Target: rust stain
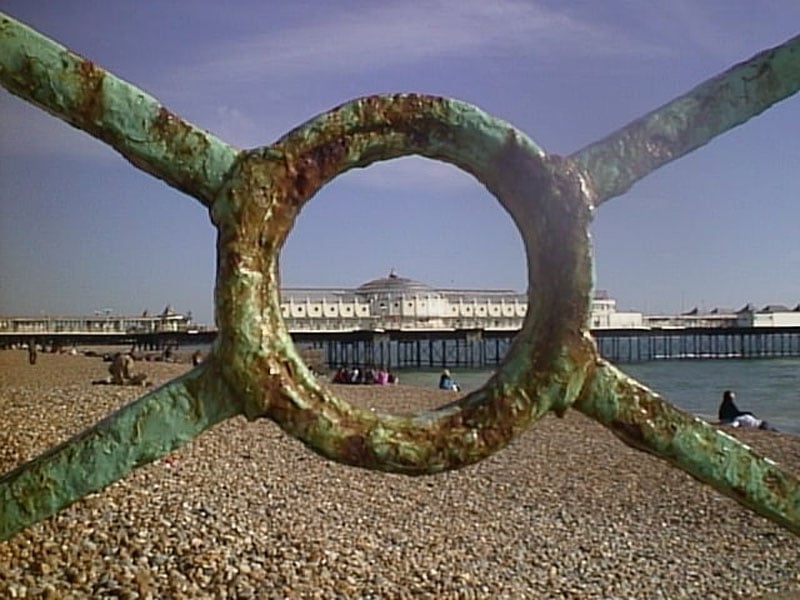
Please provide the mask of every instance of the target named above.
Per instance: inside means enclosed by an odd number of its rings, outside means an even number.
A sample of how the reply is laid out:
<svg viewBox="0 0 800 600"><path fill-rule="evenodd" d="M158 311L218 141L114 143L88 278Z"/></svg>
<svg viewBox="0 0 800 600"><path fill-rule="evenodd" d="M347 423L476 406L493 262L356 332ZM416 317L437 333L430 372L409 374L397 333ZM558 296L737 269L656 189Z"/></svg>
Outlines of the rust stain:
<svg viewBox="0 0 800 600"><path fill-rule="evenodd" d="M180 159L193 158L197 153L197 149L192 147L190 142L194 136L194 131L188 124L179 117L164 107L160 107L157 115L151 124L150 130L155 139L161 140L164 143L174 147L175 151L175 158Z"/></svg>
<svg viewBox="0 0 800 600"><path fill-rule="evenodd" d="M20 68L14 72L13 91L24 97L29 97L35 100L41 100L42 90L37 81L38 77L35 61L31 57L25 56L21 62Z"/></svg>
<svg viewBox="0 0 800 600"><path fill-rule="evenodd" d="M740 501L746 501L749 495L747 491L744 487L737 485L732 485L729 489L730 495Z"/></svg>
<svg viewBox="0 0 800 600"><path fill-rule="evenodd" d="M283 360L282 365L289 379L289 380L293 381L295 377L294 368L292 362L287 360Z"/></svg>
<svg viewBox="0 0 800 600"><path fill-rule="evenodd" d="M646 448L646 438L642 430L642 427L637 423L632 423L619 420L615 420L610 423L611 430L629 443L636 446L638 448Z"/></svg>
<svg viewBox="0 0 800 600"><path fill-rule="evenodd" d="M168 149L171 156L175 161L185 164L190 164L196 161L198 157L207 156L209 141L185 121L161 105L156 116L149 125L149 134L154 141L159 141ZM183 178L179 183L188 189L200 188L206 181L201 172L189 170L190 175Z"/></svg>
<svg viewBox="0 0 800 600"><path fill-rule="evenodd" d="M355 433L346 437L340 444L339 451L343 459L351 463L366 467L374 467L378 462L369 444L362 433Z"/></svg>
<svg viewBox="0 0 800 600"><path fill-rule="evenodd" d="M295 161L294 172L286 173L294 180L286 184L287 193L285 199L296 206L301 205L316 192L332 177L340 171L348 150L348 143L346 137L338 137L323 144L310 149Z"/></svg>
<svg viewBox="0 0 800 600"><path fill-rule="evenodd" d="M109 133L101 126L105 118L105 113L102 87L105 76L105 71L98 67L91 61L82 58L78 64L75 73L76 81L79 87L79 93L76 99L76 105L71 113L77 117L82 126L96 136L110 142L115 141Z"/></svg>

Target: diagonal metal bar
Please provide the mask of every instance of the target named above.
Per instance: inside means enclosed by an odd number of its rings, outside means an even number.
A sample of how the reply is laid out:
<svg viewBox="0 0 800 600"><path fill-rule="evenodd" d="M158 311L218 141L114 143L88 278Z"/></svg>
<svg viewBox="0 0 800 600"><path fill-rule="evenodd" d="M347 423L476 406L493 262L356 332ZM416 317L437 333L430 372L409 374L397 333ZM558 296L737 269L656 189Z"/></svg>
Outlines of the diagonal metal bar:
<svg viewBox="0 0 800 600"><path fill-rule="evenodd" d="M133 85L115 76L21 23L0 12L0 82L6 89L76 127L106 142L139 168L209 205L235 160L238 150L169 111L155 99Z"/></svg>
<svg viewBox="0 0 800 600"><path fill-rule="evenodd" d="M737 65L650 113L636 120L605 138L589 145L570 156L587 174L597 194L596 206L609 199L624 193L637 181L658 168L700 147L719 135L739 125L800 90L800 36L796 36L778 47L761 52L749 60Z"/></svg>
<svg viewBox="0 0 800 600"><path fill-rule="evenodd" d="M604 361L599 361L596 370L573 407L603 424L628 445L647 452L667 461L761 515L800 535L800 479L783 470L773 461L761 456L733 437L698 418L679 410L645 387Z"/></svg>
<svg viewBox="0 0 800 600"><path fill-rule="evenodd" d="M242 411L216 370L214 359L209 359L199 367L125 406L88 429L32 460L0 477L0 540L8 539L26 527L48 517L86 495L99 490L123 477L136 468L157 459L182 446L208 428Z"/></svg>

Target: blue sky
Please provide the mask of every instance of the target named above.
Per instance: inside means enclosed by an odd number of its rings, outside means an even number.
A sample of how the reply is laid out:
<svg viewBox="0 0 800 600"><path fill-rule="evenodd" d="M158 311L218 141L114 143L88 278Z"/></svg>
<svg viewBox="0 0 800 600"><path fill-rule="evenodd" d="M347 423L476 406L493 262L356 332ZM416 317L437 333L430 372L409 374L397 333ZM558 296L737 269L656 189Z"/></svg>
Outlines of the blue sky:
<svg viewBox="0 0 800 600"><path fill-rule="evenodd" d="M797 0L541 1L498 0L226 2L56 1L0 0L0 8L159 99L169 108L239 148L263 146L320 112L362 95L391 92L419 92L460 98L516 125L548 152L567 155L602 137L732 65L800 33L800 4ZM85 314L108 308L126 314L161 310L167 303L205 323L212 323L216 233L201 203L138 171L101 143L0 89L0 314ZM609 290L621 307L654 313L772 303L800 303L800 178L800 97L794 97L637 183L628 193L599 207L592 227L597 287ZM406 158L347 173L330 183L304 208L281 255L283 285L350 287L395 270L400 274L440 287L525 289L527 285L522 243L512 223L491 195L466 174L451 166L419 158Z"/></svg>

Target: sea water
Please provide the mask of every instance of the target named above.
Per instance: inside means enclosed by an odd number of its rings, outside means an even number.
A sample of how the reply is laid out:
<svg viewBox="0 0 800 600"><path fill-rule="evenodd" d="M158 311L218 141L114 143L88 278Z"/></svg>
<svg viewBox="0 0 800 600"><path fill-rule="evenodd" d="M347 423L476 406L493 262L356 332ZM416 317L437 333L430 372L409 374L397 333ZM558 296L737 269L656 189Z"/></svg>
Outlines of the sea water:
<svg viewBox="0 0 800 600"><path fill-rule="evenodd" d="M751 411L781 431L800 435L800 358L779 359L713 360L669 360L617 365L624 372L658 393L669 402L686 411L713 422L717 421L717 410L725 390L729 389L735 392L737 406L742 410ZM488 370L450 369L453 376L464 391L472 391L482 386L492 373ZM408 371L399 371L400 383L428 387L437 387L439 370Z"/></svg>

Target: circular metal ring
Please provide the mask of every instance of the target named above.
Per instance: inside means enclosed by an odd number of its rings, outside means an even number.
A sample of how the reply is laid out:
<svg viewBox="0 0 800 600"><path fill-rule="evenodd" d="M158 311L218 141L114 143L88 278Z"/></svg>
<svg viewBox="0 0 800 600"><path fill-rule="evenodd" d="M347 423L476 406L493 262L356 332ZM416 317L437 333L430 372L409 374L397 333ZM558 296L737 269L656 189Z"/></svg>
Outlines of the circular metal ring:
<svg viewBox="0 0 800 600"><path fill-rule="evenodd" d="M595 348L585 330L592 282L588 228L591 204L587 185L569 161L547 155L520 131L468 104L444 98L418 95L368 96L343 105L300 126L269 147L243 153L212 207L212 218L219 229L216 297L219 338L214 352L225 378L244 402L248 418L269 417L324 456L349 464L412 474L435 472L476 462L500 448L549 410L562 412L573 402L596 358ZM503 364L483 388L441 409L412 416L383 415L351 406L317 383L295 351L280 312L278 254L303 204L332 178L348 169L411 154L450 162L479 179L511 215L524 239L528 264L529 313ZM480 249L480 240L464 240L464 245Z"/></svg>

